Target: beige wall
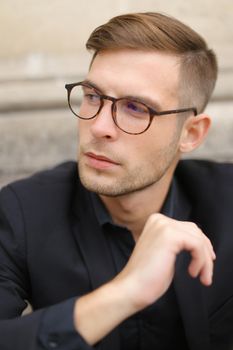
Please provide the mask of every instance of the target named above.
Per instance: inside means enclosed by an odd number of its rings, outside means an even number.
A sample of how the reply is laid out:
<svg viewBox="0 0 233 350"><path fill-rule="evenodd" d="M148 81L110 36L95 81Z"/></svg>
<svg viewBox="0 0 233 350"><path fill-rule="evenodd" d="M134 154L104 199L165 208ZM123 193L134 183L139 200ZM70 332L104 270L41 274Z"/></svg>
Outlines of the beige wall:
<svg viewBox="0 0 233 350"><path fill-rule="evenodd" d="M197 0L193 1L175 0L171 1L167 0L114 0L83 1L77 0L41 0L38 2L34 0L1 0L0 5L0 32L1 43L0 56L8 58L14 56L20 56L29 54L33 52L41 52L47 54L51 54L76 53L83 48L86 38L92 29L104 21L117 14L129 11L161 11L175 16L189 24L204 35L211 44L220 48L228 45L233 38L232 18L233 8L233 2L230 0Z"/></svg>
<svg viewBox="0 0 233 350"><path fill-rule="evenodd" d="M204 36L217 53L219 59L220 73L216 89L211 103L208 110L213 115L214 125L209 141L202 147L197 155L212 158L233 160L232 142L233 138L233 2L229 0L171 0L99 0L95 1L65 0L0 0L0 161L0 174L5 181L22 173L30 172L53 164L66 158L75 157L75 123L66 108L66 97L64 87L65 82L77 80L84 76L88 66L89 58L84 48L87 37L95 27L117 14L134 11L161 11L177 17L190 25Z"/></svg>
<svg viewBox="0 0 233 350"><path fill-rule="evenodd" d="M18 81L27 79L31 80L40 79L64 79L83 75L87 68L89 57L84 49L86 40L91 30L114 15L129 11L161 11L177 17L190 25L204 36L217 53L219 59L220 77L215 92L215 96L226 98L233 95L233 8L233 2L229 0L192 0L188 1L180 0L167 1L161 0L114 0L83 1L77 0L41 0L37 2L33 0L0 0L0 82ZM0 89L0 107L11 108L11 104L28 103L28 90L24 95L19 86L15 84L13 92L18 92L11 97L9 84L5 94ZM48 91L45 84L45 95L51 100L56 99L56 94ZM44 99L42 88L42 97L37 103L42 103ZM61 95L57 95L58 101Z"/></svg>
<svg viewBox="0 0 233 350"><path fill-rule="evenodd" d="M225 53L232 52L233 30L233 2L230 0L189 0L191 1L177 0L170 1L168 0L110 0L87 1L73 0L41 0L38 2L34 0L1 0L0 5L0 58L13 59L11 58L21 59L31 55L46 55L50 56L63 55L72 55L80 53L83 50L86 39L91 30L111 17L120 13L131 11L160 11L175 16L185 22L204 35L207 40L216 50L219 56L221 66L232 67L232 61L230 56Z"/></svg>

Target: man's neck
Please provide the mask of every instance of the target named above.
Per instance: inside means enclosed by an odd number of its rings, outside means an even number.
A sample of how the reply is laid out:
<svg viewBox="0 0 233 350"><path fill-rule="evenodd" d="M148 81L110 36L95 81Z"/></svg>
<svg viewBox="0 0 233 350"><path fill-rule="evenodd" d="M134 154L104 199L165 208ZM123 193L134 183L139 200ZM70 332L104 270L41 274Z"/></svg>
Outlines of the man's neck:
<svg viewBox="0 0 233 350"><path fill-rule="evenodd" d="M110 197L99 195L111 215L114 222L119 225L126 227L131 231L136 242L140 235L149 216L154 213L160 212L166 198L171 183L172 175L165 177L161 179L156 183L140 191L135 192L117 197Z"/></svg>

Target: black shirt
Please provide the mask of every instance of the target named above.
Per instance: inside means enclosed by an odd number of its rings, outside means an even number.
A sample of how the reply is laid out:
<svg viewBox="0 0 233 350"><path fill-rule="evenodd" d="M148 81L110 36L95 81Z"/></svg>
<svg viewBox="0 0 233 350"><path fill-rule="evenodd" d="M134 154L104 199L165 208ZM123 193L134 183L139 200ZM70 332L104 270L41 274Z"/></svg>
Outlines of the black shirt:
<svg viewBox="0 0 233 350"><path fill-rule="evenodd" d="M119 326L121 339L121 350L150 350L154 349L165 350L169 350L172 348L187 349L188 347L185 338L182 322L176 300L176 296L172 284L167 292L155 303L149 307L131 317L125 321ZM97 219L103 230L109 246L116 270L116 274L120 272L126 264L135 246L135 242L131 233L127 228L114 224L112 219L100 199L96 194L92 194L92 201ZM169 217L173 217L173 209L174 203L173 199L174 193L178 189L174 180L171 187L165 203L161 212Z"/></svg>

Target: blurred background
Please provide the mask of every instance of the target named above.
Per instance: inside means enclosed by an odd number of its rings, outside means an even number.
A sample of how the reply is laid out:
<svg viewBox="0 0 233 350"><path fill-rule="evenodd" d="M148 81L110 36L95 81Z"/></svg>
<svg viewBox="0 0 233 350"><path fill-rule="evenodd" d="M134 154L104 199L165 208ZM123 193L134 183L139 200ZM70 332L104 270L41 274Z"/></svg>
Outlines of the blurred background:
<svg viewBox="0 0 233 350"><path fill-rule="evenodd" d="M212 99L206 111L213 116L213 125L207 141L196 151L189 156L193 157L229 161L233 161L233 2L229 0L172 0L91 0L84 1L76 0L0 0L0 187L8 182L51 166L67 159L76 159L76 136L77 122L67 108L65 83L79 81L85 76L91 56L85 51L85 43L91 31L97 26L105 22L110 18L121 13L143 11L158 11L172 15L185 22L204 36L209 44L217 53L220 69L218 82Z"/></svg>

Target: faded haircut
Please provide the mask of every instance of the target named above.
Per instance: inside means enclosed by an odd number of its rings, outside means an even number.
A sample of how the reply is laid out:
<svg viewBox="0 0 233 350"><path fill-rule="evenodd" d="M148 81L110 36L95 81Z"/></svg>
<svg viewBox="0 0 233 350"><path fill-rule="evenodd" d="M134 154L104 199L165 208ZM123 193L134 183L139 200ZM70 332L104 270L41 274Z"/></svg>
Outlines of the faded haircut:
<svg viewBox="0 0 233 350"><path fill-rule="evenodd" d="M210 98L214 88L217 77L218 66L215 54L207 45L205 41L201 36L188 26L174 18L160 13L146 12L148 13L135 13L116 16L104 24L96 28L90 36L86 44L87 49L93 52L92 63L99 51L119 49L129 49L151 51L158 51L179 57L180 61L180 78L178 95L180 107L195 106L199 114L204 110Z"/></svg>

